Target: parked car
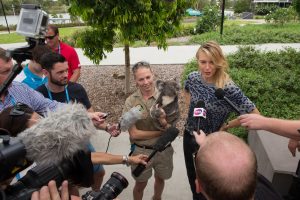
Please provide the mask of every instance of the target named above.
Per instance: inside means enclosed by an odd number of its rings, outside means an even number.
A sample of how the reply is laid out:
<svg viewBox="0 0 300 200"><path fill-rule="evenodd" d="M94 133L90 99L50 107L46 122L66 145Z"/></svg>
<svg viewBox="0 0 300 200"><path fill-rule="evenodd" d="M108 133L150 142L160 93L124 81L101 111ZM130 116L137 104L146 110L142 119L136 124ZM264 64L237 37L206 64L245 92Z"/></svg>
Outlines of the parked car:
<svg viewBox="0 0 300 200"><path fill-rule="evenodd" d="M186 10L186 13L190 16L202 16L202 14L199 10L195 10L195 9L190 8Z"/></svg>

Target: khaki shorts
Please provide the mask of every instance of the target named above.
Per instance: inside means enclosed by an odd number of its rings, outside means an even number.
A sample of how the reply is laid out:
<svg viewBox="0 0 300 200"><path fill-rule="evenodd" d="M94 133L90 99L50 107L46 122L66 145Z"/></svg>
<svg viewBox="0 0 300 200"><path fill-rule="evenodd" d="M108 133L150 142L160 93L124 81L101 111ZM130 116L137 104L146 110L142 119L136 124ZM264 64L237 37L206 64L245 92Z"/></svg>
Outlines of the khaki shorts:
<svg viewBox="0 0 300 200"><path fill-rule="evenodd" d="M152 175L152 169L154 170L155 174L155 175L164 180L171 178L173 170L173 155L174 151L172 146L170 146L165 149L165 150L161 152L157 152L151 159L147 165L146 169L142 172L140 176L138 177L133 176L134 179L139 182L146 182ZM133 155L144 154L149 156L153 151L154 150L148 149L144 149L136 146ZM137 166L138 165L131 165L131 170L133 171Z"/></svg>

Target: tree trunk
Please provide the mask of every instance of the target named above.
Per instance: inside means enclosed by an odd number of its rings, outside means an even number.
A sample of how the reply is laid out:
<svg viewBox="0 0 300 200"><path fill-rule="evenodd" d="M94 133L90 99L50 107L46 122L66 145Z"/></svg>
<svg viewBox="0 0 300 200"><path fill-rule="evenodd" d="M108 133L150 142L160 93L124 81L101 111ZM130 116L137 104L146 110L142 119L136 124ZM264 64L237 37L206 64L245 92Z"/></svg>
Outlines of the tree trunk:
<svg viewBox="0 0 300 200"><path fill-rule="evenodd" d="M125 44L125 71L125 94L128 94L130 91L130 56L129 45L127 44Z"/></svg>

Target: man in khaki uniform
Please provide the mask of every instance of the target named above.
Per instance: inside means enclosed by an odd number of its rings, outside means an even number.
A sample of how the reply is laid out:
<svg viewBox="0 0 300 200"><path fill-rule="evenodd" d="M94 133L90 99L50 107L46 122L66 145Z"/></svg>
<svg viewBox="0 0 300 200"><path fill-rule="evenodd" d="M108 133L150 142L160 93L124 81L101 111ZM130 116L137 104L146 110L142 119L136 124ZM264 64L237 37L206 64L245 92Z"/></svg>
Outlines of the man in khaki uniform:
<svg viewBox="0 0 300 200"><path fill-rule="evenodd" d="M156 128L153 121L150 116L150 109L152 105L154 105L159 94L154 85L154 75L148 62L139 62L134 65L132 69L134 77L138 90L126 99L125 105L123 109L123 113L128 112L132 108L138 106L142 107L143 117L134 124L128 131L130 136L130 140L133 145L133 156L141 153L149 155L153 152L153 146L156 142L163 132ZM153 200L160 200L161 198L164 187L164 181L172 176L173 166L173 149L170 145L164 151L156 153L154 157L149 162L146 168L139 177L133 177L136 181L133 191L134 200L141 200L143 197L143 192L147 184L148 179L152 176L152 168L154 171L154 175L155 179ZM131 169L134 170L137 165L132 165Z"/></svg>

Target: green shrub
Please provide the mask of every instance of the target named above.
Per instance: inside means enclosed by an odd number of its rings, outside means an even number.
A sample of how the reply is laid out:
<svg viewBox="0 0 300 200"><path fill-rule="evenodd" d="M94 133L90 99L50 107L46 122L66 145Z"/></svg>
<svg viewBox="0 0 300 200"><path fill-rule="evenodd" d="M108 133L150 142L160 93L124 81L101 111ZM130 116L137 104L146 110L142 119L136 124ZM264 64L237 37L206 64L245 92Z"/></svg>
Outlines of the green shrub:
<svg viewBox="0 0 300 200"><path fill-rule="evenodd" d="M283 26L275 26L271 24L249 24L242 26L233 25L229 26L225 26L224 29L223 35L221 38L218 31L206 33L199 35L192 36L188 43L192 44L200 44L208 40L213 40L217 41L221 44L231 45L232 44L252 44L275 43L296 43L300 41L300 28L299 24L294 23L290 23Z"/></svg>
<svg viewBox="0 0 300 200"><path fill-rule="evenodd" d="M254 12L257 15L266 15L277 10L279 7L276 5L267 5L259 4L255 7Z"/></svg>
<svg viewBox="0 0 300 200"><path fill-rule="evenodd" d="M194 35L195 34L194 27L193 25L184 25L186 26L181 25L179 29L180 30L178 30L173 34L169 37L178 37L190 35Z"/></svg>
<svg viewBox="0 0 300 200"><path fill-rule="evenodd" d="M261 52L251 47L242 47L235 53L227 57L230 67L229 74L234 81L242 90L256 105L263 115L273 117L291 119L299 119L300 115L300 84L299 80L300 74L300 52L290 48L277 52ZM190 72L197 70L197 62L194 60L186 64L183 75L183 82ZM229 130L242 138L246 138L246 131L242 128Z"/></svg>
<svg viewBox="0 0 300 200"><path fill-rule="evenodd" d="M218 6L214 5L207 5L209 6L205 6L203 10L203 14L197 21L196 29L196 33L201 34L206 32L215 31L220 24L220 15Z"/></svg>
<svg viewBox="0 0 300 200"><path fill-rule="evenodd" d="M235 13L238 13L247 12L251 11L250 7L251 1L247 0L237 0L234 5L233 8Z"/></svg>
<svg viewBox="0 0 300 200"><path fill-rule="evenodd" d="M277 24L282 26L282 25L291 21L295 19L295 17L297 14L293 7L288 7L290 8L280 8L275 11L268 14L265 17L266 22L271 23Z"/></svg>
<svg viewBox="0 0 300 200"><path fill-rule="evenodd" d="M80 37L81 39L81 34L83 34L84 30L85 29L82 29L75 31L72 35L63 37L62 40L64 42L68 44L73 47L77 48L81 48L80 44L79 43Z"/></svg>
<svg viewBox="0 0 300 200"><path fill-rule="evenodd" d="M16 25L9 25L9 30L11 31L15 31L16 29ZM7 26L5 25L6 26L0 25L0 31L7 31Z"/></svg>

